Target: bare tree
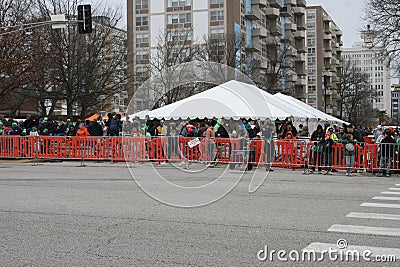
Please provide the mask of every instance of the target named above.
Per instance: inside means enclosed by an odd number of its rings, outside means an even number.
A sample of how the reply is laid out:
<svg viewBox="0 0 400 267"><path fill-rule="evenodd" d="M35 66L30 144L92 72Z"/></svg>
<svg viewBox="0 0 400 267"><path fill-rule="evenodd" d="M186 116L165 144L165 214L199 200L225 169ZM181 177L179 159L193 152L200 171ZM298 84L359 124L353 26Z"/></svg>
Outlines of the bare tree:
<svg viewBox="0 0 400 267"><path fill-rule="evenodd" d="M0 88L1 110L7 110L11 113L15 113L26 100L17 93L19 89L27 86L32 70L32 66L30 63L33 58L30 47L26 45L30 37L29 31L31 27L29 24L33 21L28 12L32 5L31 1L15 0L0 0Z"/></svg>
<svg viewBox="0 0 400 267"><path fill-rule="evenodd" d="M374 95L374 93L370 86L368 74L359 71L353 63L349 60L344 60L342 63L340 78L337 89L337 93L339 96L340 106L339 104L340 112L340 118L346 120L355 124L360 123L368 110L370 116L376 116L371 100Z"/></svg>
<svg viewBox="0 0 400 267"><path fill-rule="evenodd" d="M399 0L367 0L364 10L364 19L369 23L367 28L364 32L366 39L371 42L371 45L385 48L389 57L394 61L399 62L400 58L400 15L399 17L400 9ZM399 63L396 67L398 73L400 70Z"/></svg>
<svg viewBox="0 0 400 267"><path fill-rule="evenodd" d="M183 84L177 87L174 85L179 84L179 80L182 80L186 73L185 64L194 60L196 54L196 50L192 40L193 33L192 29L168 29L158 35L156 48L152 50L149 62L148 69L152 76L156 78L161 85L156 88L153 92L157 100L155 106L158 107L172 103L183 98L187 97L193 93L193 85Z"/></svg>
<svg viewBox="0 0 400 267"><path fill-rule="evenodd" d="M122 66L126 66L126 55L123 37L117 36L122 32L114 27L121 18L120 12L108 7L96 6L92 12L93 22L93 33L85 35L78 34L76 24L71 22L65 29L53 30L49 27L43 30L43 41L51 45L52 49L48 55L46 71L52 79L45 82L43 89L66 104L68 117L72 117L74 108L79 106L81 118L89 112L96 109L101 100L100 96L110 97L124 86L126 77ZM37 16L44 20L49 20L51 14L65 14L67 19L74 20L76 16L78 0L47 1L39 0L36 5ZM50 97L51 103L55 103L54 99Z"/></svg>
<svg viewBox="0 0 400 267"><path fill-rule="evenodd" d="M294 70L294 62L291 57L292 49L288 46L282 46L278 40L272 40L265 43L265 48L263 51L262 56L265 58L261 60L256 60L253 64L253 79L258 87L268 92L273 94L279 92L283 90L281 82L283 77L290 74L290 70Z"/></svg>

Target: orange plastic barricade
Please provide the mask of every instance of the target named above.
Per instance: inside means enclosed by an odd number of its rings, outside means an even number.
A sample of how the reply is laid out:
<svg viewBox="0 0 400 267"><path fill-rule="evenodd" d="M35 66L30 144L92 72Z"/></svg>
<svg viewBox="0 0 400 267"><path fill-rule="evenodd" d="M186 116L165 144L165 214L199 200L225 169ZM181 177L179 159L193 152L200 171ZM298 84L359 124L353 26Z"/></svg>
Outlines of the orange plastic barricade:
<svg viewBox="0 0 400 267"><path fill-rule="evenodd" d="M273 165L274 166L278 167L291 168L295 168L297 164L297 141L282 140L278 140L275 142L276 148L276 152L277 156Z"/></svg>
<svg viewBox="0 0 400 267"><path fill-rule="evenodd" d="M218 162L228 163L230 160L230 152L231 148L230 139L228 138L217 138L215 139L216 153L216 158Z"/></svg>
<svg viewBox="0 0 400 267"><path fill-rule="evenodd" d="M147 159L148 159L148 157L146 149L146 138L142 137L125 137L121 140L123 140L123 147L125 151L125 159L130 162L141 162Z"/></svg>
<svg viewBox="0 0 400 267"><path fill-rule="evenodd" d="M264 164L265 164L264 145L264 140L260 139L254 139L250 141L250 145L249 149L250 151L249 160L253 165Z"/></svg>

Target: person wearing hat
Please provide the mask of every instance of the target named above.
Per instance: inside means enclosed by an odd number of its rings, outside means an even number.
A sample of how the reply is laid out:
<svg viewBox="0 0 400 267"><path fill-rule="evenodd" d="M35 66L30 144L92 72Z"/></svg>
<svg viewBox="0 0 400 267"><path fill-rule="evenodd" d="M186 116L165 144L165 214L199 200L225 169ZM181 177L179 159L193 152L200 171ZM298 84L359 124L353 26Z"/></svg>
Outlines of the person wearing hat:
<svg viewBox="0 0 400 267"><path fill-rule="evenodd" d="M33 126L29 134L31 136L39 136L39 134L37 130L36 126Z"/></svg>
<svg viewBox="0 0 400 267"><path fill-rule="evenodd" d="M166 136L167 134L167 125L166 127L165 122L166 121L162 120L161 119L160 124L157 128L157 135L160 136Z"/></svg>
<svg viewBox="0 0 400 267"><path fill-rule="evenodd" d="M381 134L382 136L383 130L383 129L382 125L378 125L374 133L374 140L376 141Z"/></svg>
<svg viewBox="0 0 400 267"><path fill-rule="evenodd" d="M333 159L333 150L334 138L338 139L337 138L336 136L333 132L333 127L329 126L326 131L325 136L320 142L320 143L323 147L324 161L325 167L325 171L324 175L328 175L326 174L332 175Z"/></svg>
<svg viewBox="0 0 400 267"><path fill-rule="evenodd" d="M11 131L8 133L11 135L21 135L19 136L23 135L22 132L22 131L16 122L13 122L11 125Z"/></svg>
<svg viewBox="0 0 400 267"><path fill-rule="evenodd" d="M363 142L363 138L360 133L356 130L354 129L354 125L350 124L346 126L346 132L344 133L348 134L352 134L353 135L353 139L356 140L358 141L356 142Z"/></svg>

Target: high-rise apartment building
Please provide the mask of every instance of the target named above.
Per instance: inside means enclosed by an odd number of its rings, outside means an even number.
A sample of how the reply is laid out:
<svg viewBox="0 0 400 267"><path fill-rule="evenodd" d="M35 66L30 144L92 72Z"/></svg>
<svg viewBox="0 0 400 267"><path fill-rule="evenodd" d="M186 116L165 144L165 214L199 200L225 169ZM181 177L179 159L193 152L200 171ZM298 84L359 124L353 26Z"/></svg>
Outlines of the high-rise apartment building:
<svg viewBox="0 0 400 267"><path fill-rule="evenodd" d="M384 49L377 47L372 47L364 42L357 42L350 48L345 48L343 52L343 60L349 60L356 67L358 71L368 74L370 87L374 93L373 97L370 98L374 108L381 111L385 111L387 115L392 116L391 105L391 92L390 69L389 59L382 56L384 53Z"/></svg>
<svg viewBox="0 0 400 267"><path fill-rule="evenodd" d="M342 32L329 15L321 6L311 6L306 7L307 47L307 98L306 103L331 115L338 116L338 97L336 89L339 80L341 56L342 49L343 44L341 38Z"/></svg>
<svg viewBox="0 0 400 267"><path fill-rule="evenodd" d="M127 0L128 5L128 70L138 84L150 75L148 65L153 51L159 40L158 36L166 30L186 32L190 31L190 36L186 40L194 46L201 46L206 39L227 38L234 36L244 40L244 48L239 51L238 55L240 64L236 67L253 78L265 76L272 69L279 70L279 81L271 91L288 93L303 100L306 100L306 71L305 16L306 0ZM281 49L279 62L272 62L270 55L275 43L275 48ZM130 81L130 87L132 91L134 82Z"/></svg>

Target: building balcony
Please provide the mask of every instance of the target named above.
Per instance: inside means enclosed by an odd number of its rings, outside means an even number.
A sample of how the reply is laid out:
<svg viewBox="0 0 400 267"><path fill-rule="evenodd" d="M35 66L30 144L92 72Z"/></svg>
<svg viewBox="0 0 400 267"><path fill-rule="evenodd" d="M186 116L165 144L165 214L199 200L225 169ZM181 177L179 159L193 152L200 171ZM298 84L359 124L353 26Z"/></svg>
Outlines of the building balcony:
<svg viewBox="0 0 400 267"><path fill-rule="evenodd" d="M284 0L284 5L289 5L296 6L297 5L297 1L295 0Z"/></svg>
<svg viewBox="0 0 400 267"><path fill-rule="evenodd" d="M304 62L306 61L306 57L304 53L300 53L302 54L297 54L296 59L295 57L295 61L300 62Z"/></svg>
<svg viewBox="0 0 400 267"><path fill-rule="evenodd" d="M323 15L323 21L327 22L331 22L332 21L331 17L327 15Z"/></svg>
<svg viewBox="0 0 400 267"><path fill-rule="evenodd" d="M285 26L285 30L290 31L297 31L297 25L294 23L286 23Z"/></svg>
<svg viewBox="0 0 400 267"><path fill-rule="evenodd" d="M306 76L307 75L306 70L305 68L296 68L296 71L297 75L302 76Z"/></svg>
<svg viewBox="0 0 400 267"><path fill-rule="evenodd" d="M332 40L332 34L324 34L323 37L324 40Z"/></svg>
<svg viewBox="0 0 400 267"><path fill-rule="evenodd" d="M267 33L267 29L263 28L253 28L252 31L252 35L253 37L266 38L268 34Z"/></svg>
<svg viewBox="0 0 400 267"><path fill-rule="evenodd" d="M255 40L254 39L251 45L250 43L250 45L246 47L246 51L249 52L253 52L257 53L262 51L261 43L259 41Z"/></svg>
<svg viewBox="0 0 400 267"><path fill-rule="evenodd" d="M324 75L330 77L332 77L333 73L330 71L324 71Z"/></svg>
<svg viewBox="0 0 400 267"><path fill-rule="evenodd" d="M332 52L324 52L323 55L324 58L331 58L332 56Z"/></svg>
<svg viewBox="0 0 400 267"><path fill-rule="evenodd" d="M269 26L268 29L270 31L271 35L276 36L281 36L282 34L282 28L280 24L279 23L275 23L275 24Z"/></svg>
<svg viewBox="0 0 400 267"><path fill-rule="evenodd" d="M331 52L332 50L332 46L330 44L326 44L325 46L324 44L324 50L327 52Z"/></svg>
<svg viewBox="0 0 400 267"><path fill-rule="evenodd" d="M304 7L300 7L296 6L298 7L292 7L293 13L296 14L305 14L305 9Z"/></svg>
<svg viewBox="0 0 400 267"><path fill-rule="evenodd" d="M307 6L306 1L307 0L297 0L297 6L302 7L306 7Z"/></svg>
<svg viewBox="0 0 400 267"><path fill-rule="evenodd" d="M279 41L273 36L269 36L265 38L264 41L266 44L275 44Z"/></svg>
<svg viewBox="0 0 400 267"><path fill-rule="evenodd" d="M294 43L294 39L293 35L289 33L290 34L286 34L283 36L281 36L281 42L286 43Z"/></svg>
<svg viewBox="0 0 400 267"><path fill-rule="evenodd" d="M267 6L268 5L268 1L266 0L252 0L252 5L257 5L261 8L263 8Z"/></svg>
<svg viewBox="0 0 400 267"><path fill-rule="evenodd" d="M297 21L297 29L300 30L306 30L307 28L306 29L306 25L304 21L305 20L299 20L301 21Z"/></svg>
<svg viewBox="0 0 400 267"><path fill-rule="evenodd" d="M280 11L280 15L284 17L291 17L293 16L293 12L291 6L285 6L281 8Z"/></svg>
<svg viewBox="0 0 400 267"><path fill-rule="evenodd" d="M275 18L279 17L280 13L280 12L278 8L270 7L271 8L266 8L264 11L264 15L265 13L266 17Z"/></svg>
<svg viewBox="0 0 400 267"><path fill-rule="evenodd" d="M279 8L283 7L282 6L282 1L280 0L268 0L267 2L269 3L270 7Z"/></svg>
<svg viewBox="0 0 400 267"><path fill-rule="evenodd" d="M324 33L329 34L333 33L332 32L331 28L329 27L324 27Z"/></svg>
<svg viewBox="0 0 400 267"><path fill-rule="evenodd" d="M299 38L305 38L306 34L305 36L305 31L295 31L293 34L294 38L298 39Z"/></svg>
<svg viewBox="0 0 400 267"><path fill-rule="evenodd" d="M307 81L306 78L302 77L301 77L297 80L296 85L299 86L305 86L307 85Z"/></svg>
<svg viewBox="0 0 400 267"><path fill-rule="evenodd" d="M268 61L266 60L262 60L264 61L261 61L260 65L260 69L265 70L267 70L269 66Z"/></svg>
<svg viewBox="0 0 400 267"><path fill-rule="evenodd" d="M261 11L259 7L260 6L254 5L252 5L251 10L250 12L249 10L249 12L245 14L245 17L250 20L260 20L262 16Z"/></svg>
<svg viewBox="0 0 400 267"><path fill-rule="evenodd" d="M295 47L298 52L301 53L306 53L307 51L307 49L304 42L302 43L296 43Z"/></svg>
<svg viewBox="0 0 400 267"><path fill-rule="evenodd" d="M298 79L297 74L298 73L293 72L295 71L290 70L288 72L287 70L286 76L286 80L292 82L297 82Z"/></svg>
<svg viewBox="0 0 400 267"><path fill-rule="evenodd" d="M296 85L295 91L294 92L293 97L295 97L295 98L300 100L303 101L307 98L306 90L305 90L304 86L302 86Z"/></svg>

